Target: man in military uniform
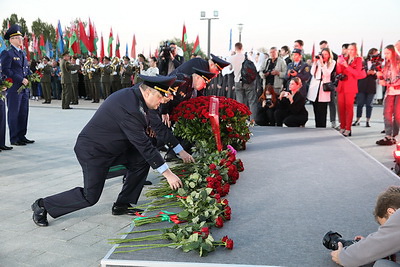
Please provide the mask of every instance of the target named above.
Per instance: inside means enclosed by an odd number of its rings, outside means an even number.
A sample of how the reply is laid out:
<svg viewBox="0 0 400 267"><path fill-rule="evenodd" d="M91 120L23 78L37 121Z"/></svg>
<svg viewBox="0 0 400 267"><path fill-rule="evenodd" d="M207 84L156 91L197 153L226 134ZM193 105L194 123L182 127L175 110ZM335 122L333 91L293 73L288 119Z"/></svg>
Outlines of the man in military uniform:
<svg viewBox="0 0 400 267"><path fill-rule="evenodd" d="M122 189L112 208L112 215L134 214L136 209L131 209L131 203L136 204L149 171L150 166L155 169L165 177L171 188L175 190L182 186L182 182L169 168L152 142L154 136L163 140L179 154L184 162L194 162L193 157L183 150L178 141L160 120L159 114L155 111L163 101L167 99L169 92L169 88L175 80L176 76L169 77L161 76L141 76L145 83L124 89L114 93L107 98L78 136L74 150L83 170L84 188L80 187L41 199L36 200L32 205L33 215L33 221L39 226L48 226L47 213L54 218L94 205L99 200L110 167L119 164L125 165L128 170Z"/></svg>
<svg viewBox="0 0 400 267"><path fill-rule="evenodd" d="M302 82L302 86L299 91L306 99L307 93L307 81L311 78L310 69L310 68L307 63L305 63L302 59L302 50L295 48L292 53L293 55L293 62L289 63L288 67L287 68L287 74L286 76L287 84L286 88L289 88L289 84L292 78L296 77L300 78Z"/></svg>
<svg viewBox="0 0 400 267"><path fill-rule="evenodd" d="M76 70L80 67L76 65L72 65L70 62L70 56L68 51L67 51L62 54L61 64L60 62L61 75L62 95L62 109L72 109L70 106L71 101L72 97L73 86L72 83L72 76L71 71Z"/></svg>
<svg viewBox="0 0 400 267"><path fill-rule="evenodd" d="M45 100L42 104L50 104L51 102L51 79L52 67L49 63L49 59L46 55L43 59L43 62L38 66L41 70L42 75L41 80L40 79L43 95L43 96Z"/></svg>
<svg viewBox="0 0 400 267"><path fill-rule="evenodd" d="M111 61L109 57L105 56L104 59L104 66L102 67L101 76L101 80L103 87L103 96L105 100L111 93L111 76L113 72L113 69L110 63Z"/></svg>
<svg viewBox="0 0 400 267"><path fill-rule="evenodd" d="M134 74L134 70L132 66L132 65L129 64L130 60L129 57L125 56L123 58L123 63L120 68L121 78L121 82L122 88L127 88L132 86L131 76Z"/></svg>
<svg viewBox="0 0 400 267"><path fill-rule="evenodd" d="M12 145L21 146L35 142L33 141L26 138L29 108L29 88L22 89L20 93L17 92L19 88L23 85L27 86L29 82L27 78L29 71L28 61L25 54L21 49L23 42L22 34L19 25L12 25L7 31L3 38L10 41L10 47L2 52L0 58L1 58L2 70L3 75L13 80L13 86L7 90L8 122L10 137L10 141Z"/></svg>
<svg viewBox="0 0 400 267"><path fill-rule="evenodd" d="M89 70L89 76L91 87L91 94L93 99L92 103L99 103L101 86L100 82L101 80L101 71L99 65L99 61L97 57L93 57L93 63L90 69Z"/></svg>
<svg viewBox="0 0 400 267"><path fill-rule="evenodd" d="M79 75L78 70L80 67L77 63L78 58L75 56L71 58L71 63L74 67L76 69L71 71L72 85L73 90L72 91L71 104L74 105L78 105L79 97Z"/></svg>
<svg viewBox="0 0 400 267"><path fill-rule="evenodd" d="M217 74L221 72L223 68L229 65L230 63L212 54L211 55L211 59L207 60L200 58L195 57L184 63L175 69L170 75L175 75L178 73L182 73L188 75L190 75L194 73L193 67L194 68L195 68L210 72Z"/></svg>
<svg viewBox="0 0 400 267"><path fill-rule="evenodd" d="M116 64L114 68L115 68L112 73L111 80L111 93L115 92L126 87L122 87L121 84L122 83L121 78L120 68L121 64L119 63L117 64Z"/></svg>

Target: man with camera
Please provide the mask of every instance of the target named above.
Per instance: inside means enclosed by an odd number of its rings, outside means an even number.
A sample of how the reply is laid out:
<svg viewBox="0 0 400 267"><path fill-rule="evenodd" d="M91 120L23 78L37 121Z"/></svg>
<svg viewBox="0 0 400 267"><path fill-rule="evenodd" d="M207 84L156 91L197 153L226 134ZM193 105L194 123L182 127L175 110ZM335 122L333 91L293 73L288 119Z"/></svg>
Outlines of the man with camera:
<svg viewBox="0 0 400 267"><path fill-rule="evenodd" d="M259 75L263 80L263 89L268 85L273 85L276 94L280 94L283 84L286 73L287 67L285 62L282 58L278 57L278 51L276 47L271 47L270 52L270 58L264 62L260 69Z"/></svg>
<svg viewBox="0 0 400 267"><path fill-rule="evenodd" d="M375 262L374 267L395 266L399 266L400 259L399 255L400 249L400 209L400 186L391 186L384 192L379 195L376 204L374 214L376 220L380 225L378 231L371 234L365 238L358 236L355 238L361 240L347 247L343 247L341 242L338 243L338 249L332 252L331 251L332 260L338 264L344 266L359 266Z"/></svg>
<svg viewBox="0 0 400 267"><path fill-rule="evenodd" d="M159 65L158 67L160 71L160 75L168 75L177 68L184 62L184 57L179 55L178 56L177 46L175 43L171 43L165 42L164 46L160 47L161 52L159 56L160 60Z"/></svg>

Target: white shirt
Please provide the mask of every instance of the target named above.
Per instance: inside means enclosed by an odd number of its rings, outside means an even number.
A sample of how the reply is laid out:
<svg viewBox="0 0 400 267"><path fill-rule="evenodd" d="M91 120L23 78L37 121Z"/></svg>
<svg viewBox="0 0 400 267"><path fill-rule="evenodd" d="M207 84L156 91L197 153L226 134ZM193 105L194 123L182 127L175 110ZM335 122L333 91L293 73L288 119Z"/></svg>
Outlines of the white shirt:
<svg viewBox="0 0 400 267"><path fill-rule="evenodd" d="M234 72L234 82L240 82L241 76L241 72L242 64L245 58L244 54L243 54L240 52L237 53L229 58L229 61L232 65Z"/></svg>
<svg viewBox="0 0 400 267"><path fill-rule="evenodd" d="M146 70L141 70L140 74L148 76L155 76L159 74L159 69L156 67L150 67Z"/></svg>

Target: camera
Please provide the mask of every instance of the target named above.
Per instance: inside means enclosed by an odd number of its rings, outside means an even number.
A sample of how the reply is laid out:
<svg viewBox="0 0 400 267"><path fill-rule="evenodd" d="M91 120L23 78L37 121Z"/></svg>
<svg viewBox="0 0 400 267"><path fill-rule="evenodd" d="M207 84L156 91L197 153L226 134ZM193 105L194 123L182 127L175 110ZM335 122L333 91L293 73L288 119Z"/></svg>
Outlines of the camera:
<svg viewBox="0 0 400 267"><path fill-rule="evenodd" d="M372 55L370 59L370 60L372 64L371 63L371 67L370 69L379 72L377 71L382 71L382 63L384 60L381 56L380 54L375 54L377 55Z"/></svg>
<svg viewBox="0 0 400 267"><path fill-rule="evenodd" d="M339 73L341 74L337 74L335 78L337 79L335 80L342 81L348 80L347 79L347 75L345 74Z"/></svg>
<svg viewBox="0 0 400 267"><path fill-rule="evenodd" d="M349 246L358 242L360 240L346 240L342 239L342 235L339 234L339 233L331 231L328 231L324 236L322 242L324 246L328 249L333 250L337 250L338 248L338 244L340 241L343 245L345 247Z"/></svg>
<svg viewBox="0 0 400 267"><path fill-rule="evenodd" d="M323 54L319 54L315 56L316 59L320 59L320 58L322 55Z"/></svg>
<svg viewBox="0 0 400 267"><path fill-rule="evenodd" d="M175 49L175 47L171 47L169 42L167 41L165 42L164 43L164 44L160 46L160 52L161 50L160 54L162 53L163 56L167 59L171 58L170 57L170 52L173 52Z"/></svg>

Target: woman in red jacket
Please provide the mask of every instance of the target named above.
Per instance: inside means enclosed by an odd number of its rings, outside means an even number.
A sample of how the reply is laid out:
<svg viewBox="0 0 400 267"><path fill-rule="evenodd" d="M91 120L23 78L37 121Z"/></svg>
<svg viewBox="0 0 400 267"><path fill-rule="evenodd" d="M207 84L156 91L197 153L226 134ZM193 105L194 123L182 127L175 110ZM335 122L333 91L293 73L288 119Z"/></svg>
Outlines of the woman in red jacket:
<svg viewBox="0 0 400 267"><path fill-rule="evenodd" d="M365 77L365 72L362 71L362 58L358 56L357 51L357 47L356 43L351 43L348 48L348 57L339 56L336 70L337 74L341 74L337 88L338 109L340 121L340 132L345 136L351 136L351 127L353 118L354 108L354 103L355 97L358 91L358 80Z"/></svg>

